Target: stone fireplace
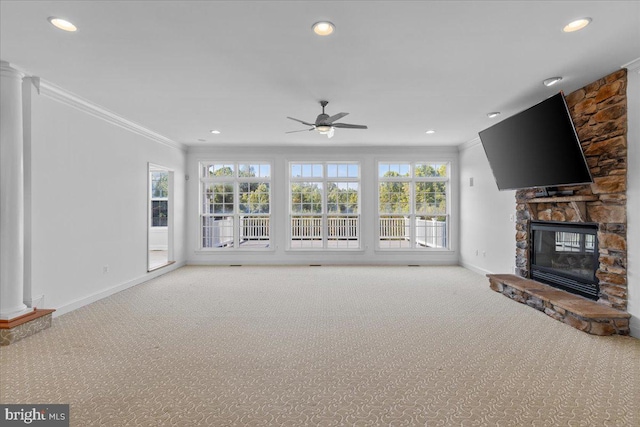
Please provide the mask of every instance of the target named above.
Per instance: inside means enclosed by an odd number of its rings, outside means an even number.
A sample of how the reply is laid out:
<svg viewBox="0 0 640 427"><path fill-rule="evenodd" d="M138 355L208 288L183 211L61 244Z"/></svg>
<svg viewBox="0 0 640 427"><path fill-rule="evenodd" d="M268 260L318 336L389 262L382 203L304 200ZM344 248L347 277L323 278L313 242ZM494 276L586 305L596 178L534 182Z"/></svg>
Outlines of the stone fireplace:
<svg viewBox="0 0 640 427"><path fill-rule="evenodd" d="M594 181L591 185L559 187L559 190L573 190L574 196L563 196L537 197L536 189L520 190L516 192L517 213L516 234L516 274L525 278L533 278L536 274L532 268L532 225L539 221L561 224L588 224L595 229L595 240L597 244L597 261L594 281L597 286L596 294L589 297L600 303L624 311L627 305L626 198L627 154L627 103L626 96L627 76L626 69L622 69L590 84L566 96L566 100Z"/></svg>
<svg viewBox="0 0 640 427"><path fill-rule="evenodd" d="M540 196L539 189L517 190L516 195L516 274L488 274L491 288L512 299L535 308L556 319L588 333L598 335L629 334L629 315L627 311L627 214L626 210L627 188L627 69L622 69L583 87L565 97L593 179L591 185L561 186L554 195Z"/></svg>

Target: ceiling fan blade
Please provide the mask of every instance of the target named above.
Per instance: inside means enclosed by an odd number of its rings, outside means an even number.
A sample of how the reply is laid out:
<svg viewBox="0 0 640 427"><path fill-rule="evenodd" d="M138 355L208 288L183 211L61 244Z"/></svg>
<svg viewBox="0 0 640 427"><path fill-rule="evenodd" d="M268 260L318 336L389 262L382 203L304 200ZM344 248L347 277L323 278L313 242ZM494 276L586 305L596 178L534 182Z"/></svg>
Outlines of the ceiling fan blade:
<svg viewBox="0 0 640 427"><path fill-rule="evenodd" d="M287 118L295 121L299 122L308 126L314 126L314 124L306 122L302 120L287 116Z"/></svg>
<svg viewBox="0 0 640 427"><path fill-rule="evenodd" d="M360 125L341 123L336 123L331 125L334 127L339 128L361 129L367 129L369 128L365 125Z"/></svg>
<svg viewBox="0 0 640 427"><path fill-rule="evenodd" d="M324 121L324 123L329 124L330 124L339 119L349 114L350 113L344 112L340 112L342 113L339 113L330 117Z"/></svg>
<svg viewBox="0 0 640 427"><path fill-rule="evenodd" d="M291 133L302 132L315 130L312 128L309 129L299 130L285 132L286 134Z"/></svg>

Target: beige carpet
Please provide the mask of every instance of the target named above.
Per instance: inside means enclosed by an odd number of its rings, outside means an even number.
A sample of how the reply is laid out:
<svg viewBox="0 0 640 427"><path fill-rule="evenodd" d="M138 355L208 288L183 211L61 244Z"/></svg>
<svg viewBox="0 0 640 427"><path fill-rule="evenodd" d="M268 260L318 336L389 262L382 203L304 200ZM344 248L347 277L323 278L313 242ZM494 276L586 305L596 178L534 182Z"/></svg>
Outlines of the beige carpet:
<svg viewBox="0 0 640 427"><path fill-rule="evenodd" d="M489 290L487 278L457 267L186 267L55 319L52 328L0 350L0 402L5 403L71 403L71 425L286 426L475 426L640 426L640 341L629 337L598 337L585 334Z"/></svg>

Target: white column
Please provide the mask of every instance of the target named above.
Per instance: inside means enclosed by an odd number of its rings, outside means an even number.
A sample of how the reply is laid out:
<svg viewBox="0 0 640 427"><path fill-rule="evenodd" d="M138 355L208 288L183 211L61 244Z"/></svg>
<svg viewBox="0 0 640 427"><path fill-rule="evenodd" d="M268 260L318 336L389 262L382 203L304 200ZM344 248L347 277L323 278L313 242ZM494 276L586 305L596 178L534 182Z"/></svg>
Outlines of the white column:
<svg viewBox="0 0 640 427"><path fill-rule="evenodd" d="M12 319L30 311L23 302L24 254L24 190L23 145L22 96L22 81L24 74L12 68L9 63L1 60L0 65L0 221L0 319Z"/></svg>

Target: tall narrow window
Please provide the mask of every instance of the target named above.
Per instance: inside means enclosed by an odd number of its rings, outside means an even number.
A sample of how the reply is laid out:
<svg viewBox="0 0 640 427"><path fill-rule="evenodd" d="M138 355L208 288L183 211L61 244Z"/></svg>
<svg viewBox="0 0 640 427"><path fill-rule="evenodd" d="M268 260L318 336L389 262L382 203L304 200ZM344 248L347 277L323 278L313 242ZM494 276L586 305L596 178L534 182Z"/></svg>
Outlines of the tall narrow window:
<svg viewBox="0 0 640 427"><path fill-rule="evenodd" d="M271 164L267 163L251 162L208 162L201 164L201 179L202 195L201 212L202 248L267 248L270 244L270 193Z"/></svg>
<svg viewBox="0 0 640 427"><path fill-rule="evenodd" d="M379 162L378 167L378 187L379 249L405 249L448 248L448 229L449 207L448 201L449 163L427 162Z"/></svg>
<svg viewBox="0 0 640 427"><path fill-rule="evenodd" d="M359 231L360 227L360 167L358 163L351 162L319 163L290 163L290 249L356 249L360 247Z"/></svg>

